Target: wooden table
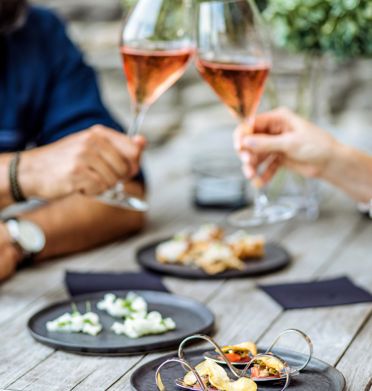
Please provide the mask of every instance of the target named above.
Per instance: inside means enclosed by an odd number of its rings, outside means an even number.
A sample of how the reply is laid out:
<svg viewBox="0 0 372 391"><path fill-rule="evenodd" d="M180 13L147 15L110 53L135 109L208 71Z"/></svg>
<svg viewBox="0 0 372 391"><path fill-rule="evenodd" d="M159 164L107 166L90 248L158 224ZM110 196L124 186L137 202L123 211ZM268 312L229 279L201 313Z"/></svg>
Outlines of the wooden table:
<svg viewBox="0 0 372 391"><path fill-rule="evenodd" d="M216 339L227 343L249 339L265 344L270 343L274 336L284 329L293 327L301 329L310 335L314 343L315 356L337 367L344 375L347 381L347 389L351 391L367 391L372 389L372 305L368 304L301 310L284 311L270 298L255 286L258 282L293 281L323 278L348 274L359 285L371 290L372 286L372 224L357 213L354 204L344 196L327 188L320 219L315 222L299 220L266 229L264 233L270 238L280 241L294 255L294 262L290 268L272 275L251 279L207 282L202 280L198 282L166 278L165 282L172 291L200 300L209 306L216 316ZM36 343L27 332L26 323L29 317L44 306L67 296L63 284L64 270L138 270L133 255L136 247L150 240L167 235L186 225L210 221L222 221L225 216L217 213L198 213L192 209L190 201L190 179L187 156L194 144L193 139L181 136L165 146L150 153L147 160L152 181L150 222L146 232L134 238L86 253L44 264L21 272L10 281L0 286L0 390L43 390L47 391L58 390L91 391L96 390L130 390L129 381L132 370L154 356L139 356L116 358L88 357L64 353Z"/></svg>

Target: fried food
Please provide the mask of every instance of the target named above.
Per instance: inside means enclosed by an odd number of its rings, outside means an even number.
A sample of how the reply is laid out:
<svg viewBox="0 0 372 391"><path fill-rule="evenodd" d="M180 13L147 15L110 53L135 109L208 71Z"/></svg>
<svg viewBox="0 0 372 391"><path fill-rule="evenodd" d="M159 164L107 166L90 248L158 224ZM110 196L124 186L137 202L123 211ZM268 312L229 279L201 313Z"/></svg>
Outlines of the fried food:
<svg viewBox="0 0 372 391"><path fill-rule="evenodd" d="M173 239L168 241L164 242L157 246L156 251L156 256L157 260L161 263L184 263L183 261L190 247L189 241L182 239Z"/></svg>
<svg viewBox="0 0 372 391"><path fill-rule="evenodd" d="M257 386L255 382L248 378L242 378L236 381L232 381L228 376L224 368L223 368L212 360L206 359L206 360L198 364L195 369L202 379L204 383L208 388L211 387L220 391L257 391ZM183 383L187 386L193 386L197 384L197 380L195 376L192 372L188 372L183 379Z"/></svg>
<svg viewBox="0 0 372 391"><path fill-rule="evenodd" d="M265 241L263 235L249 235L244 231L237 231L231 235L226 238L226 242L229 244L233 251L235 256L241 259L256 258L260 258L264 256L265 252Z"/></svg>
<svg viewBox="0 0 372 391"><path fill-rule="evenodd" d="M159 244L156 249L156 259L161 263L177 264L194 266L201 269L211 276L229 270L244 270L245 266L244 261L261 258L264 254L265 246L265 241L263 237L258 235L255 236L249 235L244 231L238 231L231 235L225 237L224 229L214 224L206 224L201 226L194 232L188 229L178 233L172 239Z"/></svg>

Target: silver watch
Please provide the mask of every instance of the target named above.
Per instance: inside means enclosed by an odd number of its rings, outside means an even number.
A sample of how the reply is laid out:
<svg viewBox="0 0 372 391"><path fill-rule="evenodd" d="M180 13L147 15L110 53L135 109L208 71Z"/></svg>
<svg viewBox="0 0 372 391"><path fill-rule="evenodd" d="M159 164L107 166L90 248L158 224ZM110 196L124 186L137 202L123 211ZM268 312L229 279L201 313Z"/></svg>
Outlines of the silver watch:
<svg viewBox="0 0 372 391"><path fill-rule="evenodd" d="M358 210L363 213L369 214L369 216L372 220L372 198L369 203L358 203Z"/></svg>
<svg viewBox="0 0 372 391"><path fill-rule="evenodd" d="M45 235L41 228L36 224L30 221L21 219L11 218L5 222L5 225L13 242L20 247L24 254L24 256L28 256L38 254L44 249L46 240Z"/></svg>

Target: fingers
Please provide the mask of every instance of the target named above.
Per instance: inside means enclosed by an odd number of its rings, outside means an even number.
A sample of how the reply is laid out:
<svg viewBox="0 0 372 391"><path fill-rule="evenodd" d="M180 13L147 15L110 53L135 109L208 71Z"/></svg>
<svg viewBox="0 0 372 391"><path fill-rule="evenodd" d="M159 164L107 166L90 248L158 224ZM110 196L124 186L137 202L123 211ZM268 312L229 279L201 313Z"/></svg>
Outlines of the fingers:
<svg viewBox="0 0 372 391"><path fill-rule="evenodd" d="M96 127L92 130L100 137L105 139L106 143L100 139L99 143L105 146L105 159L113 165L118 165L115 170L122 172L124 171L123 165L119 163L116 158L116 164L113 158L109 160L108 155L111 154L107 151L110 149L112 151L108 146L107 142L109 142L116 151L127 166L129 168L124 178L126 179L134 176L138 172L141 155L146 145L146 141L143 136L136 136L132 139L125 135L117 132L111 129L100 126Z"/></svg>
<svg viewBox="0 0 372 391"><path fill-rule="evenodd" d="M95 195L102 194L108 188L102 180L102 178L96 170L88 169L84 174L84 175L78 182L77 190L82 194L89 196L93 196Z"/></svg>
<svg viewBox="0 0 372 391"><path fill-rule="evenodd" d="M287 108L282 107L274 110L257 115L254 126L254 130L253 133L276 134L280 134L286 132L292 128L292 123L294 119L294 114Z"/></svg>
<svg viewBox="0 0 372 391"><path fill-rule="evenodd" d="M261 175L260 177L263 183L263 184L267 184L274 176L280 167L282 166L284 158L280 155L276 155L270 162L265 169L265 170Z"/></svg>
<svg viewBox="0 0 372 391"><path fill-rule="evenodd" d="M276 173L279 168L283 165L284 161L284 156L282 155L273 154L269 155L265 154L259 155L255 155L251 154L248 159L242 160L243 164L242 165L243 174L247 179L251 180L254 178L260 178L260 181L264 184L268 183Z"/></svg>
<svg viewBox="0 0 372 391"><path fill-rule="evenodd" d="M100 138L100 144L96 146L96 150L99 155L104 162L109 166L113 173L115 173L117 180L125 178L129 176L131 171L130 164L126 158L124 158L112 144L110 141L105 138Z"/></svg>
<svg viewBox="0 0 372 391"><path fill-rule="evenodd" d="M102 151L95 151L86 156L85 160L85 164L87 169L95 172L99 177L102 184L107 188L111 187L120 180L121 176L116 172L104 157L101 157L106 154Z"/></svg>
<svg viewBox="0 0 372 391"><path fill-rule="evenodd" d="M295 128L297 119L296 115L289 110L285 108L278 108L278 109L257 115L253 129L252 130L248 124L243 123L238 126L234 134L234 145L237 150L244 148L243 143L243 138L253 134L264 134L277 135L289 132Z"/></svg>
<svg viewBox="0 0 372 391"><path fill-rule="evenodd" d="M290 134L270 135L266 135L258 134L254 135L244 136L241 141L241 150L247 150L256 153L274 153L278 152L283 153L287 153L290 149L292 145Z"/></svg>

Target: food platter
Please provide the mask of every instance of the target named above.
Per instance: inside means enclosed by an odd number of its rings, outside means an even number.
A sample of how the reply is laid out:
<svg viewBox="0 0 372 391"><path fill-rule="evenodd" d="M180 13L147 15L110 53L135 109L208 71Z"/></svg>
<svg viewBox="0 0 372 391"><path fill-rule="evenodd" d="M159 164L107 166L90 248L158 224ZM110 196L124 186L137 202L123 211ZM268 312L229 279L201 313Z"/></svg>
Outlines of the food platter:
<svg viewBox="0 0 372 391"><path fill-rule="evenodd" d="M298 376L292 377L288 390L295 391L343 391L345 387L345 381L343 375L336 369L324 362L315 358L312 358L304 371ZM134 371L131 377L131 386L134 391L158 391L155 381L155 375L158 368L165 360L171 359L177 356L176 354L169 354L146 363ZM179 379L185 374L185 370L178 363L174 362L163 368L162 373L162 378L166 391L180 391L183 389L176 385L175 379ZM307 357L306 355L289 350L279 349L274 349L275 353L294 364L301 365ZM284 383L279 381L277 382L263 382L258 384L258 391L271 391L275 390L280 391ZM187 353L188 361L194 366L203 359L205 353L205 349L198 349ZM259 347L259 352L265 352L267 347Z"/></svg>
<svg viewBox="0 0 372 391"><path fill-rule="evenodd" d="M291 256L283 247L275 243L267 243L265 254L262 259L256 261L253 259L245 264L244 270L228 270L218 274L210 275L200 269L177 264L163 264L158 262L156 258L156 247L170 238L166 238L148 244L138 249L136 254L138 263L144 268L156 273L175 276L180 278L197 279L214 279L241 278L254 276L271 273L287 267L291 261Z"/></svg>
<svg viewBox="0 0 372 391"><path fill-rule="evenodd" d="M116 335L111 329L114 319L107 313L97 308L97 303L103 299L105 293L98 293L76 297L73 302L81 312L88 301L94 312L98 314L103 327L102 331L96 336L87 335L79 333L70 333L52 332L47 330L46 324L67 312L71 311L72 300L60 302L49 306L36 313L28 322L28 328L31 334L37 341L57 349L80 354L99 355L128 355L159 351L177 346L186 337L194 333L211 333L214 323L214 317L208 308L195 300L168 293L149 291L140 291L136 293L145 299L151 311L159 311L165 316L170 317L176 322L176 328L164 334L144 336L140 338L129 338L124 335ZM130 291L112 292L121 297L126 296Z"/></svg>

